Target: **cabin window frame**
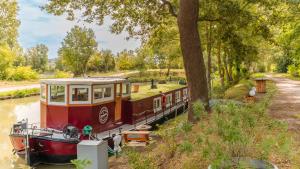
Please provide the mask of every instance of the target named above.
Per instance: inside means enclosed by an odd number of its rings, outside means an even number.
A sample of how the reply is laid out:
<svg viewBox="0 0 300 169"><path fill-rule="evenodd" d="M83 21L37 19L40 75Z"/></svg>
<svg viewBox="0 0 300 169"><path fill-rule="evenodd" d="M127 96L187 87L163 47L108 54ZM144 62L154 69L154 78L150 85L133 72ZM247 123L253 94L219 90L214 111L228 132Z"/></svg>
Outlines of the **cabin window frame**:
<svg viewBox="0 0 300 169"><path fill-rule="evenodd" d="M175 103L180 103L181 101L181 91L179 90L180 91L176 91L175 94Z"/></svg>
<svg viewBox="0 0 300 169"><path fill-rule="evenodd" d="M91 104L91 95L92 97L91 92L91 86L89 85L70 85L69 88L69 103L72 104ZM76 88L83 88L88 89L88 100L86 101L73 101L72 98L73 100L72 95L72 90Z"/></svg>
<svg viewBox="0 0 300 169"><path fill-rule="evenodd" d="M187 100L188 98L188 89L186 88L184 89L183 90L183 100Z"/></svg>
<svg viewBox="0 0 300 169"><path fill-rule="evenodd" d="M51 105L66 105L67 101L67 85L63 84L48 84L48 104ZM64 102L57 102L51 101L51 86L63 86L64 88Z"/></svg>
<svg viewBox="0 0 300 169"><path fill-rule="evenodd" d="M166 108L168 108L172 106L173 102L172 98L173 100L172 95L172 93L168 94L166 96Z"/></svg>
<svg viewBox="0 0 300 169"><path fill-rule="evenodd" d="M44 102L48 101L47 100L47 85L45 84L41 84L40 87L40 100ZM46 89L45 90L43 94L43 89L42 88ZM45 98L43 98L44 95Z"/></svg>
<svg viewBox="0 0 300 169"><path fill-rule="evenodd" d="M122 97L127 97L131 95L131 84L128 82L124 83L123 82L122 87ZM128 84L128 93L123 94L125 93L123 93L124 91L124 86L127 86Z"/></svg>
<svg viewBox="0 0 300 169"><path fill-rule="evenodd" d="M156 113L162 110L162 101L161 103L162 98L160 97L156 97L158 98L154 98L153 101L153 109L154 113ZM159 105L157 108L157 103L159 103Z"/></svg>
<svg viewBox="0 0 300 169"><path fill-rule="evenodd" d="M114 99L114 84L105 85L97 84L95 85L93 85L93 90L92 94L93 98L93 103L98 103L108 101L113 101ZM100 99L96 99L94 98L95 94L95 89L100 89L98 88L103 88L101 89L107 88L111 88L111 96L109 97L104 97L105 93L105 92L103 89L102 94L102 98Z"/></svg>

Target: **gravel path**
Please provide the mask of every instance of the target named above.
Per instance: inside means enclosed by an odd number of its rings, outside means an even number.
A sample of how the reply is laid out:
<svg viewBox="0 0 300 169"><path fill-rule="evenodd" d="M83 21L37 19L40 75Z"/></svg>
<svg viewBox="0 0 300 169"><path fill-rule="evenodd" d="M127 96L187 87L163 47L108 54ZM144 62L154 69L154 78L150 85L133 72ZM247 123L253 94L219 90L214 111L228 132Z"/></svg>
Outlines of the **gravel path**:
<svg viewBox="0 0 300 169"><path fill-rule="evenodd" d="M269 113L274 117L280 120L288 122L289 126L289 129L295 132L300 133L300 81L291 80L286 78L270 77L272 76L268 77L275 82L277 87L278 87L278 91L276 95L275 95L269 108Z"/></svg>

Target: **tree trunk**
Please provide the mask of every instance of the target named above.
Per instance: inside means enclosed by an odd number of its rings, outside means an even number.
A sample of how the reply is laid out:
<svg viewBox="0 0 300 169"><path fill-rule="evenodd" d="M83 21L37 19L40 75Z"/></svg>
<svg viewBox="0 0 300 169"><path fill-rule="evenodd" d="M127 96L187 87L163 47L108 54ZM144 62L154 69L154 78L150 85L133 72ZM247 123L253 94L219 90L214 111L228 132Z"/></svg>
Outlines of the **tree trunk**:
<svg viewBox="0 0 300 169"><path fill-rule="evenodd" d="M212 62L211 58L212 48L212 25L210 21L207 25L206 23L206 30L207 46L207 76L208 86L209 96L211 96L211 87L212 89L211 82L211 70Z"/></svg>
<svg viewBox="0 0 300 169"><path fill-rule="evenodd" d="M190 96L190 106L194 102L200 99L204 103L207 111L209 110L208 97L208 90L206 74L206 70L204 62L200 39L198 29L198 23L197 23L199 11L199 0L180 0L180 6L178 15L177 20L179 29L181 49L182 51L185 70L188 83L189 92ZM190 108L188 114L188 120L193 123L196 120L193 112L191 108Z"/></svg>
<svg viewBox="0 0 300 169"><path fill-rule="evenodd" d="M221 41L219 40L218 44L217 59L218 68L220 79L221 85L223 89L225 85L224 78L224 70L222 65L221 54Z"/></svg>

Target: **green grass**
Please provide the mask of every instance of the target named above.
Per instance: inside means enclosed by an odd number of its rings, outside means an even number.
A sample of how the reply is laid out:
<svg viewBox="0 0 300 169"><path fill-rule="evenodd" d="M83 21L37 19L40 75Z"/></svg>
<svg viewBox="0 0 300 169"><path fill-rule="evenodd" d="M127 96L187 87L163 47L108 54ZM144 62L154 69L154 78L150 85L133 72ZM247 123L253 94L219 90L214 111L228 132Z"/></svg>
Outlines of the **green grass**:
<svg viewBox="0 0 300 169"><path fill-rule="evenodd" d="M132 93L131 95L131 99L134 100L138 100L143 98L152 96L157 95L161 92L159 91L165 92L173 90L184 87L186 86L174 83L170 83L168 84L157 84L158 89L152 89L151 90L150 85L141 85L139 88L139 92L137 93Z"/></svg>
<svg viewBox="0 0 300 169"><path fill-rule="evenodd" d="M39 88L35 88L31 89L17 90L16 91L0 92L0 98L3 98L1 99L6 98L8 99L13 98L18 98L27 97L32 95L39 94L40 90Z"/></svg>
<svg viewBox="0 0 300 169"><path fill-rule="evenodd" d="M254 86L254 82L250 80L241 80L239 83L231 87L227 90L226 89L224 98L227 99L232 99L242 101L246 95L248 95L249 92L251 88L252 87Z"/></svg>

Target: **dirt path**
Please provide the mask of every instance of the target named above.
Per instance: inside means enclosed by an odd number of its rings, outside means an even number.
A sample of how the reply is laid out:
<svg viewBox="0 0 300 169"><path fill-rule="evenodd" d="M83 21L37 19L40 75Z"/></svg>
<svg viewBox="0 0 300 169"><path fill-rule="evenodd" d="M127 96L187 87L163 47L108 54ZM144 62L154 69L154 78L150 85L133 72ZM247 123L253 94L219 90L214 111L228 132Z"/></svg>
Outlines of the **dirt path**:
<svg viewBox="0 0 300 169"><path fill-rule="evenodd" d="M289 129L295 132L300 133L300 81L291 80L286 78L282 78L274 77L269 76L269 78L275 82L277 87L278 87L278 91L276 95L275 95L269 108L269 113L274 117L280 120L288 122L289 126Z"/></svg>

